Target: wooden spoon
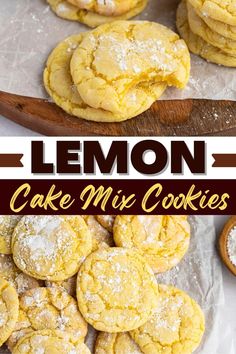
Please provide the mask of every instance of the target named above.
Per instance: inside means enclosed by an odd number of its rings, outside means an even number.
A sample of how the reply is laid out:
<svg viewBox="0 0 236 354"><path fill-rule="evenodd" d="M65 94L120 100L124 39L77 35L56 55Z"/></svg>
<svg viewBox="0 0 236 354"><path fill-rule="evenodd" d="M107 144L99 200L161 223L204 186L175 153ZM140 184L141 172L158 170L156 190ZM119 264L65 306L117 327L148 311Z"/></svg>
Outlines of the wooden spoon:
<svg viewBox="0 0 236 354"><path fill-rule="evenodd" d="M236 227L236 216L232 216L225 225L220 236L219 241L219 249L221 257L223 261L229 270L236 276L236 267L232 262L230 259L227 247L228 239L230 233L233 228Z"/></svg>

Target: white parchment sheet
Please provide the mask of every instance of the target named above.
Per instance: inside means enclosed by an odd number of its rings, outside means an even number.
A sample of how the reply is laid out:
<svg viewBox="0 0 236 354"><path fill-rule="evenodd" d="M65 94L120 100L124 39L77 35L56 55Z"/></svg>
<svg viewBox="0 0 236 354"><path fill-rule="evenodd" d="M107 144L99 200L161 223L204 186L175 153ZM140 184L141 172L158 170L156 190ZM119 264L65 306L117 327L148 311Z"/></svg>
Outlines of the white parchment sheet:
<svg viewBox="0 0 236 354"><path fill-rule="evenodd" d="M87 27L76 22L71 22L58 18L50 9L45 0L0 0L0 90L32 97L47 98L42 83L42 73L47 56L57 43L69 35L88 30ZM225 68L209 63L192 54L192 69L190 82L185 90L169 89L163 98L168 99L200 98L219 99L229 99L236 100L236 69ZM175 14L178 0L150 0L147 9L137 18L147 20L156 21L175 29Z"/></svg>
<svg viewBox="0 0 236 354"><path fill-rule="evenodd" d="M206 332L201 346L196 352L196 354L235 354L235 349L233 346L233 334L227 324L219 320L219 316L224 310L224 294L222 286L222 275L220 261L216 249L216 235L212 216L193 216L189 218L192 230L190 249L184 259L179 265L169 272L157 277L158 282L174 285L184 290L198 302L204 311L206 318ZM92 352L95 338L94 331L90 330L87 342ZM9 352L5 349L0 350L0 354L8 354Z"/></svg>

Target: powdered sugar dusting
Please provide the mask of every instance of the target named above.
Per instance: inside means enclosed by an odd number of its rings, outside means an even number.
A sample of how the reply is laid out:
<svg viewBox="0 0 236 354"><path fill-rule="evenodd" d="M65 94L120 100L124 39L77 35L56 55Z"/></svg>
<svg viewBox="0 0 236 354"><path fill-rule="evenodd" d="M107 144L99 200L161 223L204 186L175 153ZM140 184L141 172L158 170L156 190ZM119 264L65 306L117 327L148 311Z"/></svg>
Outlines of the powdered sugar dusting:
<svg viewBox="0 0 236 354"><path fill-rule="evenodd" d="M228 237L227 244L227 248L230 260L235 267L236 267L236 225L230 232Z"/></svg>

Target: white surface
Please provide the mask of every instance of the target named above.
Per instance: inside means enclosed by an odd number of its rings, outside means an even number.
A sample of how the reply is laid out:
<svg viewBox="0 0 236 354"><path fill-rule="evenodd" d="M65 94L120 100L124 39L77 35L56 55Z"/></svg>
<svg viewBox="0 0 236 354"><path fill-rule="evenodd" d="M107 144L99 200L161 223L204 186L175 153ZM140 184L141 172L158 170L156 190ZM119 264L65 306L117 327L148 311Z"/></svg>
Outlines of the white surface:
<svg viewBox="0 0 236 354"><path fill-rule="evenodd" d="M15 123L14 123L0 115L0 136L37 136L38 134L19 125Z"/></svg>

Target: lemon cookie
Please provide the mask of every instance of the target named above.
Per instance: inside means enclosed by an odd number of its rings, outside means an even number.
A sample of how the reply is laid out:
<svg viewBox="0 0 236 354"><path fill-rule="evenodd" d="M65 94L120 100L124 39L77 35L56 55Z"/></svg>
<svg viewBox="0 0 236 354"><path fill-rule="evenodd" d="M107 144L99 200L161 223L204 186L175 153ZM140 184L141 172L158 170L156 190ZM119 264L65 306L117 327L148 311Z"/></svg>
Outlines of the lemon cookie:
<svg viewBox="0 0 236 354"><path fill-rule="evenodd" d="M12 353L15 354L34 354L39 353L50 354L58 354L56 353L65 354L91 354L87 346L83 343L79 343L74 342L72 338L67 333L57 330L43 330L41 331L31 332L18 341Z"/></svg>
<svg viewBox="0 0 236 354"><path fill-rule="evenodd" d="M138 0L136 6L132 8L128 11L119 16L105 16L94 12L81 9L76 6L65 0L47 0L52 9L56 14L58 16L65 19L80 22L88 26L93 28L106 23L112 22L115 20L127 20L138 15L143 11L147 4L147 0ZM125 0L124 3L128 3Z"/></svg>
<svg viewBox="0 0 236 354"><path fill-rule="evenodd" d="M152 317L144 325L130 333L132 337L140 347L141 351L145 354L160 354L164 353L169 354L173 353L190 354L198 347L202 339L204 332L205 322L203 313L198 304L185 293L182 291L173 287L164 285L159 285L159 302Z"/></svg>
<svg viewBox="0 0 236 354"><path fill-rule="evenodd" d="M6 216L0 215L0 253L5 254L11 254L11 239L13 231L15 227L21 218L21 216Z"/></svg>
<svg viewBox="0 0 236 354"><path fill-rule="evenodd" d="M140 1L138 0L112 0L108 1L102 0L104 1L98 0L69 0L67 1L78 7L81 9L84 9L101 15L108 16L116 16L121 15L126 13L137 6Z"/></svg>
<svg viewBox="0 0 236 354"><path fill-rule="evenodd" d="M80 313L77 306L76 300L74 299L66 292L56 288L38 288L26 292L20 299L19 309L20 315L14 331L10 337L7 343L10 349L14 348L17 342L25 335L33 331L48 329L53 330L60 330L69 334L78 342L83 341L87 333L87 324Z"/></svg>
<svg viewBox="0 0 236 354"><path fill-rule="evenodd" d="M205 41L200 37L192 32L189 26L188 20L188 16L186 2L182 0L178 7L177 12L177 27L180 34L186 42L191 52L198 55L207 60L214 63L221 65L232 67L236 67L236 57L228 54L224 52L220 49L213 46Z"/></svg>
<svg viewBox="0 0 236 354"><path fill-rule="evenodd" d="M98 336L96 341L95 350L95 354L142 354L142 353L138 346L133 340L128 333L111 333L101 332Z"/></svg>
<svg viewBox="0 0 236 354"><path fill-rule="evenodd" d="M178 35L166 27L156 23L145 21L118 21L101 26L85 35L80 44L75 50L71 60L71 74L74 82L83 101L90 106L99 109L107 110L117 114L119 114L124 110L124 106L127 96L133 95L135 89L138 87L149 92L149 86L155 83L164 82L171 86L175 86L179 88L184 88L189 79L190 71L190 56L186 45L184 41L180 39ZM135 98L136 103L138 103L136 96Z"/></svg>
<svg viewBox="0 0 236 354"><path fill-rule="evenodd" d="M185 216L165 216L155 215L151 216L147 215L143 216L139 215L140 216L117 216L114 225L114 240L117 246L128 248L135 248L139 253L143 255L155 273L159 273L164 272L172 268L178 264L188 250L190 239L190 226Z"/></svg>
<svg viewBox="0 0 236 354"><path fill-rule="evenodd" d="M114 245L114 241L112 236L110 232L104 227L99 223L95 216L87 215L83 217L90 231L92 238L92 250L94 251L101 247L105 247L112 246Z"/></svg>
<svg viewBox="0 0 236 354"><path fill-rule="evenodd" d="M85 261L81 267L78 274L77 289L77 296L79 308L86 321L96 329L102 331L115 333L127 331L137 328L147 321L152 314L157 302L158 295L156 279L151 269L146 263L144 259L136 252L132 250L121 248L104 248L92 253Z"/></svg>
<svg viewBox="0 0 236 354"><path fill-rule="evenodd" d="M221 35L216 32L212 31L210 27L198 16L194 10L194 8L188 3L187 2L188 14L188 19L190 28L193 33L199 36L203 39L208 43L212 45L221 49L222 51L236 56L236 40L233 40L225 37Z"/></svg>
<svg viewBox="0 0 236 354"><path fill-rule="evenodd" d="M195 8L206 16L218 21L231 25L236 26L236 1L234 0L225 0L227 1L219 0L189 0L189 1L192 5Z"/></svg>
<svg viewBox="0 0 236 354"><path fill-rule="evenodd" d="M0 348L2 345L8 338L11 334L15 327L17 321L19 305L18 296L14 287L13 287L4 279L0 277Z"/></svg>
<svg viewBox="0 0 236 354"><path fill-rule="evenodd" d="M77 273L80 266L87 255L91 252L92 244L91 235L85 222L82 217L78 216L71 217L67 216L24 216L20 221L14 231L12 238L12 246L14 262L23 272L37 279L56 281L62 281L69 278Z"/></svg>
<svg viewBox="0 0 236 354"><path fill-rule="evenodd" d="M72 277L63 281L59 282L55 282L45 281L45 284L47 287L58 288L62 290L64 290L70 295L74 297L76 296L76 285L77 275L76 275Z"/></svg>
<svg viewBox="0 0 236 354"><path fill-rule="evenodd" d="M15 264L11 255L8 255L0 254L0 277L4 278L6 280L13 286L14 286L17 291L19 295L23 294L25 291L38 287L42 285L42 282L35 279L24 273L17 268Z"/></svg>
<svg viewBox="0 0 236 354"><path fill-rule="evenodd" d="M96 218L100 224L110 232L112 233L113 231L113 227L116 215L97 215Z"/></svg>
<svg viewBox="0 0 236 354"><path fill-rule="evenodd" d="M83 36L82 34L70 37L58 45L49 57L46 68L44 72L44 84L47 91L57 105L70 114L83 119L104 122L111 122L122 121L138 115L149 108L163 93L167 85L163 83L157 83L150 84L150 87L137 87L129 92L124 99L123 104L123 111L117 114L101 109L95 109L84 103L77 90L72 80L70 69L70 63L72 55L76 47L81 43Z"/></svg>

